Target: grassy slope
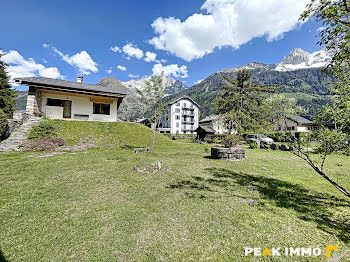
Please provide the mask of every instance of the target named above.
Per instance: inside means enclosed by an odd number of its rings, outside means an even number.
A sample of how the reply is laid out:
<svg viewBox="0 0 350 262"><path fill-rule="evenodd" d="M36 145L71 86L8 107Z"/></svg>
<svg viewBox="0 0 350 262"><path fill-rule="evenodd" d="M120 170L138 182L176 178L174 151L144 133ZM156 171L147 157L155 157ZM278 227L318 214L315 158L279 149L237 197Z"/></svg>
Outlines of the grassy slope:
<svg viewBox="0 0 350 262"><path fill-rule="evenodd" d="M144 138L152 135L150 130L137 124L76 122L58 121L62 134L71 144L88 135L100 145L85 153L58 155L48 158L28 158L31 153L0 154L1 248L6 259L13 261L151 261L159 260L188 261L204 260L249 261L253 258L243 258L245 246L262 247L322 247L333 244L350 247L349 202L326 182L319 178L310 168L287 152L247 150L247 159L241 163L212 160L207 158L206 145L174 142L160 135L155 151L150 154L135 154L129 147L144 146ZM350 189L349 175L350 165L349 156L331 156L327 164L330 175ZM135 172L134 167L143 163L162 160L170 170L164 173L151 175ZM252 199L259 200L263 205L251 206L244 201ZM259 193L248 191L246 185L257 185ZM295 261L295 258L287 259L283 257L279 261ZM309 261L319 261L313 258Z"/></svg>

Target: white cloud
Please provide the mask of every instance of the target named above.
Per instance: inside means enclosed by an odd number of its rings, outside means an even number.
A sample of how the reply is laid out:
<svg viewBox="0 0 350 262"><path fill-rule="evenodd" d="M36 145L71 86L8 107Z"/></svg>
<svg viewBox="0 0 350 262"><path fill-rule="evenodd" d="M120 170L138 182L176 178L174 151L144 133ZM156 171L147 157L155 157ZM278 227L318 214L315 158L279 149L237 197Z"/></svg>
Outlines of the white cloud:
<svg viewBox="0 0 350 262"><path fill-rule="evenodd" d="M128 77L132 78L136 78L141 77L139 75L129 74L128 73Z"/></svg>
<svg viewBox="0 0 350 262"><path fill-rule="evenodd" d="M118 64L117 69L118 69L122 71L126 71L127 70L125 66L119 65Z"/></svg>
<svg viewBox="0 0 350 262"><path fill-rule="evenodd" d="M89 54L84 50L71 56L67 55L64 54L55 47L51 45L47 44L43 44L43 48L47 48L51 47L53 51L59 55L63 60L72 66L78 68L79 72L79 73L87 75L89 75L91 72L96 73L98 72L97 63L93 61L93 60Z"/></svg>
<svg viewBox="0 0 350 262"><path fill-rule="evenodd" d="M188 77L188 73L187 66L184 65L180 67L176 64L172 64L164 66L162 64L158 63L153 66L152 71L154 75L160 75L163 71L166 76L174 75L172 76L177 77L185 78Z"/></svg>
<svg viewBox="0 0 350 262"><path fill-rule="evenodd" d="M111 74L112 72L112 67L109 68L104 71L108 74Z"/></svg>
<svg viewBox="0 0 350 262"><path fill-rule="evenodd" d="M147 62L155 62L156 60L157 54L149 51L148 50L145 54L145 56L144 60Z"/></svg>
<svg viewBox="0 0 350 262"><path fill-rule="evenodd" d="M39 76L53 78L61 78L63 77L60 73L57 67L46 67L40 63L36 63L33 58L24 59L24 58L18 51L12 50L5 54L0 58L9 65L7 69L11 78L12 79L20 77L30 77Z"/></svg>
<svg viewBox="0 0 350 262"><path fill-rule="evenodd" d="M39 75L43 77L53 78L57 78L61 77L60 73L56 67L51 67L47 68L39 69Z"/></svg>
<svg viewBox="0 0 350 262"><path fill-rule="evenodd" d="M117 53L121 53L121 49L117 46L113 46L115 47L110 47L110 50L116 53L119 52Z"/></svg>
<svg viewBox="0 0 350 262"><path fill-rule="evenodd" d="M129 43L123 46L123 52L129 57L135 57L139 59L143 58L144 54L142 50L130 43Z"/></svg>
<svg viewBox="0 0 350 262"><path fill-rule="evenodd" d="M230 46L234 48L238 48L254 38L259 37L266 36L268 41L279 39L283 37L283 33L290 31L300 24L298 20L301 13L305 8L305 6L311 0L248 0L206 0L200 10L206 10L208 14L196 13L182 21L173 17L166 18L158 17L152 24L155 35L149 42L157 49L168 51L187 61L200 58L207 54L212 53L215 48L221 48L225 46Z"/></svg>

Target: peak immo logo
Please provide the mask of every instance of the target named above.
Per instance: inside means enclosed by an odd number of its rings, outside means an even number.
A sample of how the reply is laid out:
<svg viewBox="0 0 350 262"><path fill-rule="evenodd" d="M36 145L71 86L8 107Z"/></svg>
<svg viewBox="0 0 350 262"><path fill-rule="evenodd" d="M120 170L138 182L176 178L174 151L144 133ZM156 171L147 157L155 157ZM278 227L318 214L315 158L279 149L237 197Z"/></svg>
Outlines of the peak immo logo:
<svg viewBox="0 0 350 262"><path fill-rule="evenodd" d="M276 256L295 257L293 256L300 257L306 257L304 256L313 257L318 257L324 255L327 261L334 262L339 261L343 258L349 254L350 250L346 250L340 255L335 251L339 251L339 246L326 246L326 248L297 247L295 248L290 247L286 248L274 247L270 248L266 247L267 248L253 247L245 247L245 256L263 257L266 256L274 257Z"/></svg>

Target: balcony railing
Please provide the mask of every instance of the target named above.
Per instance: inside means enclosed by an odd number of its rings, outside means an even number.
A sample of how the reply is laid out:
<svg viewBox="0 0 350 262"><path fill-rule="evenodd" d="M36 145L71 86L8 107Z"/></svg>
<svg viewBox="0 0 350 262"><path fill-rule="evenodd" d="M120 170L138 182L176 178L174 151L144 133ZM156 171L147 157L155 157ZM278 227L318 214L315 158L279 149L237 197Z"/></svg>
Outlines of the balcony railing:
<svg viewBox="0 0 350 262"><path fill-rule="evenodd" d="M182 111L182 115L185 116L194 116L194 112L191 111L191 112Z"/></svg>
<svg viewBox="0 0 350 262"><path fill-rule="evenodd" d="M196 108L189 106L184 106L183 104L182 109L187 110L192 110L192 111Z"/></svg>
<svg viewBox="0 0 350 262"><path fill-rule="evenodd" d="M194 131L195 130L194 126L192 129L191 126L187 127L182 127L182 130L185 131Z"/></svg>
<svg viewBox="0 0 350 262"><path fill-rule="evenodd" d="M182 122L185 123L194 124L195 123L194 119L190 120L192 119L186 119L188 120L182 119Z"/></svg>

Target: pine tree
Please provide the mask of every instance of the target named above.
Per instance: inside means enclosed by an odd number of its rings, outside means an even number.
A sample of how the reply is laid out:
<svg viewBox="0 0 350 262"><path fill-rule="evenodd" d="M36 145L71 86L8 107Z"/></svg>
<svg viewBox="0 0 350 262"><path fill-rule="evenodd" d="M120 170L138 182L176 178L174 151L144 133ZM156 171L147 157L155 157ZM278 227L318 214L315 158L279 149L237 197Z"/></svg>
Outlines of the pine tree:
<svg viewBox="0 0 350 262"><path fill-rule="evenodd" d="M7 65L1 60L1 53L0 56L0 108L6 116L8 118L12 118L12 116L14 109L16 92L11 87L9 84L9 77L7 74L6 70L5 70Z"/></svg>
<svg viewBox="0 0 350 262"><path fill-rule="evenodd" d="M264 102L265 98L260 94L273 92L273 85L259 85L251 82L251 74L249 70L241 70L237 72L237 78L235 79L224 78L228 85L223 86L224 93L213 102L212 111L216 114L222 115L227 128L230 130L235 129L238 135L242 135L243 132L252 131L252 132L268 128L270 124L268 120L271 120L270 112Z"/></svg>

